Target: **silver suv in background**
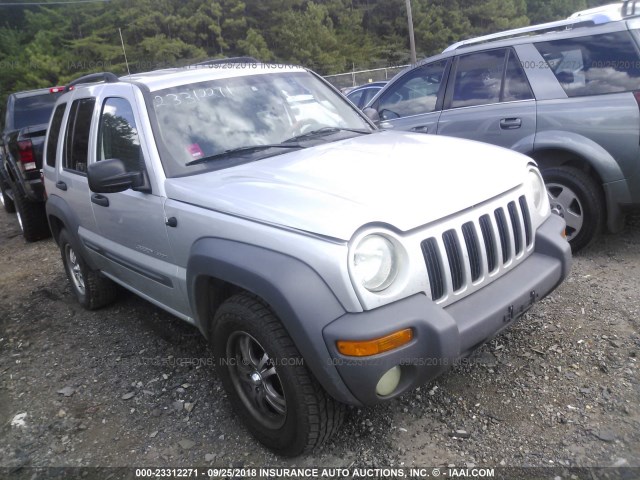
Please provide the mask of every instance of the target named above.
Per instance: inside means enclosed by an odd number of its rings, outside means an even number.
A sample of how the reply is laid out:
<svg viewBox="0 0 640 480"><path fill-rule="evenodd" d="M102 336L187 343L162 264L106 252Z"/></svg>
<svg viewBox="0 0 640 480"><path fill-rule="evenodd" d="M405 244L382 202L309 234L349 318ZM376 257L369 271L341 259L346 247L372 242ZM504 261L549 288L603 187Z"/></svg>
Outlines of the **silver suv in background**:
<svg viewBox="0 0 640 480"><path fill-rule="evenodd" d="M540 167L546 182L553 210L566 219L568 237L574 252L588 245L605 226L611 232L617 232L624 226L624 211L640 204L640 2L629 1L591 12L580 12L567 20L519 29L463 41L449 47L441 54L427 59L396 77L372 99L365 111L383 128L468 138L509 148L534 158Z"/></svg>

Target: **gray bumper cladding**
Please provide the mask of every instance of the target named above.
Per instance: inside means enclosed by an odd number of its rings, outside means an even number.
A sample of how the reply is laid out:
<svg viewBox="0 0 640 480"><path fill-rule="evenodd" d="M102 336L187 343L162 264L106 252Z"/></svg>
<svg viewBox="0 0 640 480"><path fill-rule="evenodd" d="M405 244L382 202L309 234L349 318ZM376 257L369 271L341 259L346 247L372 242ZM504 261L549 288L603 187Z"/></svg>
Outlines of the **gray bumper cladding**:
<svg viewBox="0 0 640 480"><path fill-rule="evenodd" d="M337 369L346 386L362 404L373 404L396 396L409 389L433 379L496 335L559 285L568 273L571 261L570 247L561 234L565 223L553 214L536 232L535 252L525 261L499 279L475 293L445 308L441 308L424 295L420 294L371 311L353 314L346 314L325 327L323 334L328 349L333 357L329 360ZM405 328L413 329L413 339L407 344L395 350L370 357L347 357L340 354L335 344L339 340L361 340L378 338ZM376 385L382 375L394 366L401 366L401 381L391 395L382 398L376 394Z"/></svg>

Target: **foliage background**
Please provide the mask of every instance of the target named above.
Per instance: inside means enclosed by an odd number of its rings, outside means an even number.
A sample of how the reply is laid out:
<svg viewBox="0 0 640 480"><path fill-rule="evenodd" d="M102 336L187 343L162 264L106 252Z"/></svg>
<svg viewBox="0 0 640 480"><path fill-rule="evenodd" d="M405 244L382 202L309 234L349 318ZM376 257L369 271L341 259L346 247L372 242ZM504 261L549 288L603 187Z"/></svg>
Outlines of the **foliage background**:
<svg viewBox="0 0 640 480"><path fill-rule="evenodd" d="M99 71L126 72L118 28L122 28L131 73L187 64L208 58L247 55L266 61L301 64L325 75L342 72L409 63L409 52L405 0L112 0L105 2L69 5L19 6L0 5L0 115L10 92L63 84L83 74ZM608 3L612 0L412 0L416 42L419 59L440 51L453 42L481 34L563 18L577 10Z"/></svg>

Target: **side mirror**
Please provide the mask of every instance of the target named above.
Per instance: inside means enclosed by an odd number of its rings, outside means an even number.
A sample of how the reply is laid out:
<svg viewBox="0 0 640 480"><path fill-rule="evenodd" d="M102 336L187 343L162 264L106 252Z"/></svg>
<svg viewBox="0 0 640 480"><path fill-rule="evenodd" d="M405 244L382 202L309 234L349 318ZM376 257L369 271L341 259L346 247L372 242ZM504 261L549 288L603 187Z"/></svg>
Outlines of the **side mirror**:
<svg viewBox="0 0 640 480"><path fill-rule="evenodd" d="M128 172L125 167L124 163L119 159L108 159L102 161L96 162L89 165L87 171L88 181L90 190L97 193L116 193L124 191L130 188L137 189L146 185L145 177L143 172Z"/></svg>
<svg viewBox="0 0 640 480"><path fill-rule="evenodd" d="M378 112L375 108L369 107L368 107L363 110L364 114L372 121L377 125L378 125L380 121L380 117Z"/></svg>

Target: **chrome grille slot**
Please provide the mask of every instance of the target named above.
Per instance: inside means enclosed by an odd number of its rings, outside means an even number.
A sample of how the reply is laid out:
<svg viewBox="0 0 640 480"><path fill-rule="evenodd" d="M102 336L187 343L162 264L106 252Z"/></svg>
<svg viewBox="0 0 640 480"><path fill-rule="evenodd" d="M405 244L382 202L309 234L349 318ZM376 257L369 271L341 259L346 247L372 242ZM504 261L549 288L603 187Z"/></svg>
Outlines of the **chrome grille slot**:
<svg viewBox="0 0 640 480"><path fill-rule="evenodd" d="M501 276L501 271L510 268L525 257L525 252L532 247L534 238L530 212L525 196L521 195L501 202L496 206L482 208L476 215L466 213L456 220L455 216L439 227L435 227L431 237L423 241L421 245L427 268L432 300L449 303L456 297L468 294L467 289L473 291Z"/></svg>
<svg viewBox="0 0 640 480"><path fill-rule="evenodd" d="M496 253L497 246L492 227L490 217L489 215L483 215L480 219L481 231L483 236L488 265L488 271L493 272L497 267L497 251Z"/></svg>
<svg viewBox="0 0 640 480"><path fill-rule="evenodd" d="M471 273L471 278L472 282L476 282L480 277L482 273L482 262L478 238L474 224L471 222L467 222L462 226L462 230L469 258Z"/></svg>
<svg viewBox="0 0 640 480"><path fill-rule="evenodd" d="M451 273L453 292L460 290L464 285L465 276L464 275L464 270L462 253L455 230L449 230L443 233L443 240Z"/></svg>
<svg viewBox="0 0 640 480"><path fill-rule="evenodd" d="M521 253L524 247L522 241L523 243L523 227L521 224L520 216L517 209L515 202L510 202L508 205L508 210L512 228L514 234L515 254L518 255Z"/></svg>
<svg viewBox="0 0 640 480"><path fill-rule="evenodd" d="M499 235L502 257L503 264L506 264L511 256L510 251L510 243L508 233L508 228L506 218L504 212L502 208L497 208L494 213Z"/></svg>
<svg viewBox="0 0 640 480"><path fill-rule="evenodd" d="M525 231L525 237L526 245L530 246L532 242L532 230L531 219L526 198L525 196L520 196L519 201L521 211L523 216Z"/></svg>
<svg viewBox="0 0 640 480"><path fill-rule="evenodd" d="M441 258L437 242L434 238L430 238L422 242L422 248L426 263L431 292L431 298L435 301L443 297L445 293L445 279L443 273Z"/></svg>

